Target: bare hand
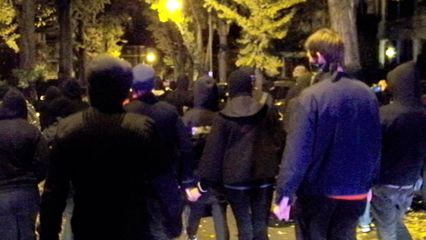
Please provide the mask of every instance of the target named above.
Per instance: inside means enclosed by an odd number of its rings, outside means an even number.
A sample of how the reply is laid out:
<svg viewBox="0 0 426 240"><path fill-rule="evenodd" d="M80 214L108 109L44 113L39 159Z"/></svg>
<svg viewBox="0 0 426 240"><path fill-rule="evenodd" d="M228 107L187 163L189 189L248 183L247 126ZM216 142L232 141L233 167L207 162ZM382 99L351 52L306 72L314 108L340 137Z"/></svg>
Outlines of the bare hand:
<svg viewBox="0 0 426 240"><path fill-rule="evenodd" d="M289 202L289 198L287 197L283 197L280 202L279 205L274 204L273 208L273 212L279 220L284 220L288 221L290 217L290 213L291 205Z"/></svg>
<svg viewBox="0 0 426 240"><path fill-rule="evenodd" d="M188 200L192 202L196 202L201 196L201 194L197 187L192 187L194 188L186 188L185 190L187 197Z"/></svg>

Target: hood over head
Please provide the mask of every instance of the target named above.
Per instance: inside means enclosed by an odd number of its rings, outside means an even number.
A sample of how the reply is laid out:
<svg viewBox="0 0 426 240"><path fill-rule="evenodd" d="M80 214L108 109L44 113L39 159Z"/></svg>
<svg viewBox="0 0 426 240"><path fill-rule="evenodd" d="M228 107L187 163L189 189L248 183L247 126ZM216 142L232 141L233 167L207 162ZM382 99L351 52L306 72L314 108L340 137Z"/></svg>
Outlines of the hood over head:
<svg viewBox="0 0 426 240"><path fill-rule="evenodd" d="M0 119L14 119L18 118L27 119L28 112L27 107L26 101L24 96L18 89L14 88L10 88L3 97L1 102L0 105Z"/></svg>
<svg viewBox="0 0 426 240"><path fill-rule="evenodd" d="M58 87L54 86L50 86L46 89L45 94L45 100L49 101L61 96L62 94L61 90Z"/></svg>
<svg viewBox="0 0 426 240"><path fill-rule="evenodd" d="M231 98L238 96L244 95L247 96L251 96L253 88L252 83L252 79L249 73L248 73L243 70L239 69L232 72L229 76L228 80L228 84L229 94Z"/></svg>
<svg viewBox="0 0 426 240"><path fill-rule="evenodd" d="M84 92L84 90L77 80L71 79L69 80L68 80L63 84L62 89L63 95L71 99L80 99L82 96Z"/></svg>
<svg viewBox="0 0 426 240"><path fill-rule="evenodd" d="M392 93L394 101L407 105L419 105L421 102L421 88L420 84L419 73L415 66L415 63L411 61L400 65L388 73L387 78L388 83Z"/></svg>
<svg viewBox="0 0 426 240"><path fill-rule="evenodd" d="M176 83L176 89L179 90L184 90L184 91L188 90L189 86L189 78L186 74L182 74L178 76Z"/></svg>
<svg viewBox="0 0 426 240"><path fill-rule="evenodd" d="M265 106L265 102L264 104L259 103L254 97L250 96L238 96L228 100L225 107L221 112L221 114L222 114L229 117L248 117L253 116L260 112Z"/></svg>
<svg viewBox="0 0 426 240"><path fill-rule="evenodd" d="M194 82L194 90L193 88L194 96L194 106L197 107L204 108L212 111L216 111L218 110L218 106L219 96L218 89L216 83L214 79L206 75Z"/></svg>

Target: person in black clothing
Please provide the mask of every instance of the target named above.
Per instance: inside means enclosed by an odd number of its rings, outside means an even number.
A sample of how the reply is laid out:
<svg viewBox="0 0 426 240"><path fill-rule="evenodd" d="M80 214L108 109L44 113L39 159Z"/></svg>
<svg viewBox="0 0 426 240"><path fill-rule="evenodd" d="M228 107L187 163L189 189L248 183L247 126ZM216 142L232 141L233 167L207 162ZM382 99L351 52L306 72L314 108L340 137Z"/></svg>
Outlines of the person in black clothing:
<svg viewBox="0 0 426 240"><path fill-rule="evenodd" d="M193 161L193 155L190 132L185 127L175 107L168 103L157 99L153 92L155 81L155 72L153 68L145 64L139 64L133 68L132 98L129 104L125 106L126 111L146 115L154 120L164 147L163 152L168 155L166 156L169 163L169 172L160 176L152 181L152 194L149 202L152 220L151 231L153 235L153 239L164 239L176 237L180 235L182 228L181 216L183 203L181 197L179 185L182 185L182 189L190 188L194 183L194 179L192 171Z"/></svg>
<svg viewBox="0 0 426 240"><path fill-rule="evenodd" d="M214 118L218 110L219 100L219 95L217 86L215 80L209 76L205 75L194 83L194 107L185 113L183 117L183 122L188 129L191 129L193 146L196 162L193 168L196 169L204 148L207 136L209 135ZM189 204L190 212L189 210L188 222L186 230L189 239L196 239L199 224L202 217L207 214L212 215L215 227L216 239L221 240L225 240L229 239L229 232L226 215L226 200L223 191L215 191L213 190L208 193L204 194L195 202Z"/></svg>
<svg viewBox="0 0 426 240"><path fill-rule="evenodd" d="M165 96L165 101L175 106L180 116L183 116L184 112L193 107L193 95L192 91L189 90L190 81L189 77L185 74L182 74L178 76L176 83L176 89L167 94L166 98Z"/></svg>
<svg viewBox="0 0 426 240"><path fill-rule="evenodd" d="M154 122L145 116L125 112L122 105L128 94L132 81L132 71L129 63L109 56L100 56L91 62L88 73L89 95L91 107L85 110L72 115L60 121L52 150L47 179L42 197L39 234L41 240L57 240L61 227L62 215L71 183L74 190L74 208L71 223L75 240L110 239L130 240L151 239L148 233L149 220L147 217L146 200L147 191L146 182L162 174L167 168L168 163L162 154L161 143Z"/></svg>
<svg viewBox="0 0 426 240"><path fill-rule="evenodd" d="M387 77L388 87L392 94L393 99L391 103L380 108L381 120L381 126L383 133L380 172L378 179L373 188L372 211L376 224L379 239L412 239L404 223L404 218L405 214L412 202L415 184L420 177L426 156L426 108L421 104L420 69L425 66L417 66L416 62L410 61L397 67L389 73Z"/></svg>
<svg viewBox="0 0 426 240"><path fill-rule="evenodd" d="M274 179L277 173L284 138L282 126L279 120L278 112L273 106L269 106L266 101L260 102L252 96L253 85L250 75L242 70L236 70L229 75L229 88L230 98L225 107L213 120L211 132L207 138L206 144L198 168L198 173L201 180L199 191L204 192L207 187L224 188L227 199L230 204L236 220L238 229L238 238L242 240L251 239L268 239L267 229L273 190Z"/></svg>
<svg viewBox="0 0 426 240"><path fill-rule="evenodd" d="M35 224L40 202L39 190L37 184L43 180L46 176L48 160L48 152L47 143L38 129L27 121L28 112L25 98L21 92L14 88L9 88L3 97L0 98L0 239L25 240L36 240Z"/></svg>

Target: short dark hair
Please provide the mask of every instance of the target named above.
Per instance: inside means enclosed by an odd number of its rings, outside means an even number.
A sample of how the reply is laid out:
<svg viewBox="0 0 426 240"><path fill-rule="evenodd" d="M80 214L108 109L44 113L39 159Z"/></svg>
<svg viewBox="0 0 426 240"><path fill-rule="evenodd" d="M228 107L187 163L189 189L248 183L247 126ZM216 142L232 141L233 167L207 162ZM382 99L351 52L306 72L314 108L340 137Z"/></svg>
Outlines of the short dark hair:
<svg viewBox="0 0 426 240"><path fill-rule="evenodd" d="M104 111L113 110L110 108L114 108L118 106L127 98L132 82L133 77L131 65L126 61L106 55L101 55L94 59L90 64L88 70L89 96L91 105L94 107Z"/></svg>
<svg viewBox="0 0 426 240"><path fill-rule="evenodd" d="M305 43L305 49L312 55L310 56L315 56L316 52L321 53L328 64L335 64L344 65L344 44L342 39L340 35L336 31L326 28L322 28L309 36Z"/></svg>

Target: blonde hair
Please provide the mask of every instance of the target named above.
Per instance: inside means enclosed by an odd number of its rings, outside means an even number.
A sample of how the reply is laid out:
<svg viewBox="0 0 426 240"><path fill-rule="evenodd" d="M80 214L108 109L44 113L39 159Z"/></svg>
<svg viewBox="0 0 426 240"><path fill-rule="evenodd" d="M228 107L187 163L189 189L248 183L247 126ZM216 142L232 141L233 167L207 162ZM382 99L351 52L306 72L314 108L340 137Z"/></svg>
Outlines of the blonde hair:
<svg viewBox="0 0 426 240"><path fill-rule="evenodd" d="M305 43L305 49L313 56L315 56L318 51L324 58L328 64L344 65L344 46L343 41L340 35L335 31L327 28L323 28L315 32L309 36Z"/></svg>

